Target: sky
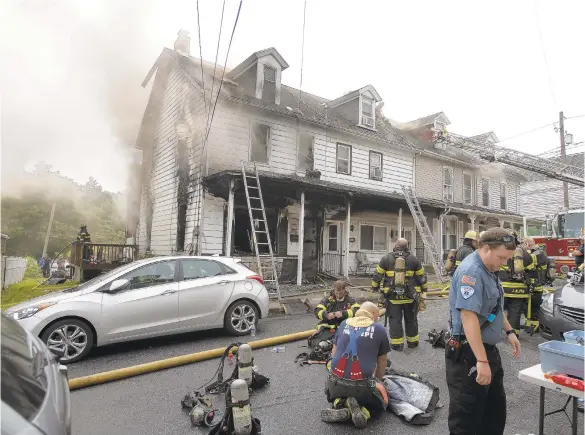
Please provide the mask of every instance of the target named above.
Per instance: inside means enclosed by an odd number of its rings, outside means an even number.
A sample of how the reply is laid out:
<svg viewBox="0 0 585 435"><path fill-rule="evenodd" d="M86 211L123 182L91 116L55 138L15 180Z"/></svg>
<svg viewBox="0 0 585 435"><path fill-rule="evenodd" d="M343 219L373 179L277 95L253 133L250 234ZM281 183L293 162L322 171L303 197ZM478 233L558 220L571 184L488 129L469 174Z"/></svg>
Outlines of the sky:
<svg viewBox="0 0 585 435"><path fill-rule="evenodd" d="M529 0L505 1L379 1L307 0L302 89L332 99L371 83L384 100L384 115L401 123L443 110L451 122L447 130L468 136L494 131L504 146L536 154L559 147L559 133L554 130L561 110L567 118L565 126L577 142L585 141L585 109L585 89L582 26L585 4L582 0L546 1ZM3 183L41 160L82 184L93 175L105 189L116 192L125 190L128 180L127 168L150 90L140 85L163 47L172 47L179 29L191 30L191 55L199 56L196 0L56 0L7 0L0 7L0 131ZM283 83L296 87L300 86L304 0L244 0L227 63L232 68L255 51L274 46L291 66L283 72ZM200 0L201 45L204 60L215 61L223 1ZM218 62L224 64L239 0L226 0Z"/></svg>

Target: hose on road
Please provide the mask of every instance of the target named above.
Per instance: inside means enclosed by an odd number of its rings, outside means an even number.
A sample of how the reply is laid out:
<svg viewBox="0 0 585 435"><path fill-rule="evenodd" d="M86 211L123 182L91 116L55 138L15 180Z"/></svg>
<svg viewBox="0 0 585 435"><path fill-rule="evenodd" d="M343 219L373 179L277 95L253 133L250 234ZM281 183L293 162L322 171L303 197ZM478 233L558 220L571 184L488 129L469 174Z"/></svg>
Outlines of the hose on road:
<svg viewBox="0 0 585 435"><path fill-rule="evenodd" d="M90 375L69 380L69 387L71 391L96 385L115 381L123 379L179 366L203 361L221 357L223 355L226 347L209 350L170 358L137 365L133 366ZM315 329L300 332L253 341L248 343L253 350L285 343L303 340L311 336L315 331Z"/></svg>

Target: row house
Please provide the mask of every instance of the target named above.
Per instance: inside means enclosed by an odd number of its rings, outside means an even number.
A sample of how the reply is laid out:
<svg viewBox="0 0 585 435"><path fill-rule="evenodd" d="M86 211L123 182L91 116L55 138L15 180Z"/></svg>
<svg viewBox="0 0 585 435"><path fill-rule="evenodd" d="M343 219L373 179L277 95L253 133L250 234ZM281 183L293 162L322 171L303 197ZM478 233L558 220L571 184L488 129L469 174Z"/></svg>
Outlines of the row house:
<svg viewBox="0 0 585 435"><path fill-rule="evenodd" d="M137 143L144 157L136 175L140 180L140 192L135 192L140 216L134 238L142 253L165 255L181 252L237 256L251 263L253 249L247 203L242 181L242 162L255 165L259 171L270 236L283 274L290 271L285 262L308 278L319 270L334 275L346 275L364 270L390 250L399 235L408 238L412 251L423 258L425 254L402 192L403 186L421 186L420 201L439 242L445 238L436 222L443 221L447 247L458 242L468 225L480 228L497 223L492 219L503 217L511 226L522 220L516 209L516 192L509 177L504 208L493 212L500 195L499 182L488 180L488 206L481 207L484 189L476 184L480 167L457 158L412 134L408 126L400 129L382 115L382 98L371 84L333 100L317 97L282 84L282 76L289 64L274 47L256 52L231 70L189 56L189 35L181 30L174 50L164 49L142 85L154 80ZM432 179L418 173L434 170L439 170L435 185L445 169L450 171L452 196L447 204L440 190L437 197ZM471 203L465 204L464 173L473 175ZM450 224L450 216L456 216L464 225Z"/></svg>

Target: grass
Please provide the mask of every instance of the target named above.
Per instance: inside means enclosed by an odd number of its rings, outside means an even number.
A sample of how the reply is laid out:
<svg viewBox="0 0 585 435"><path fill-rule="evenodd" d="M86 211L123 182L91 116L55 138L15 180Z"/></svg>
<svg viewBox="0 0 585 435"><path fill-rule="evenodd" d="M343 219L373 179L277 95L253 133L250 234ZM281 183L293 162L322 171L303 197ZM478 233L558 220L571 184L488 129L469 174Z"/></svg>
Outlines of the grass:
<svg viewBox="0 0 585 435"><path fill-rule="evenodd" d="M74 281L67 281L65 284L40 286L39 284L44 281L43 279L27 278L20 282L9 286L1 292L1 309L4 310L12 306L31 299L40 296L77 285L78 283Z"/></svg>

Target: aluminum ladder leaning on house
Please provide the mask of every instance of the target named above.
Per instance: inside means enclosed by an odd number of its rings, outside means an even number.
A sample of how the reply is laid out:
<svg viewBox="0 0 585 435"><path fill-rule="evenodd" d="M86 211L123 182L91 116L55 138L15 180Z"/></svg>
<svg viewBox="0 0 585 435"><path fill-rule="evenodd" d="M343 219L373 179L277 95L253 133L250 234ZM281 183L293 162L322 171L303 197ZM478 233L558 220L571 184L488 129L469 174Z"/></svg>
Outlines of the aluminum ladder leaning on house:
<svg viewBox="0 0 585 435"><path fill-rule="evenodd" d="M249 215L254 248L257 264L258 272L266 284L273 284L279 303L281 298L275 262L267 221L260 182L257 168L255 164L248 164L242 161L242 175L247 204ZM271 294L271 286L267 285L267 288Z"/></svg>
<svg viewBox="0 0 585 435"><path fill-rule="evenodd" d="M402 189L411 213L417 228L421 236L425 248L431 255L432 266L437 277L442 283L446 281L444 267L441 254L436 244L429 227L414 190L411 186L403 186Z"/></svg>

